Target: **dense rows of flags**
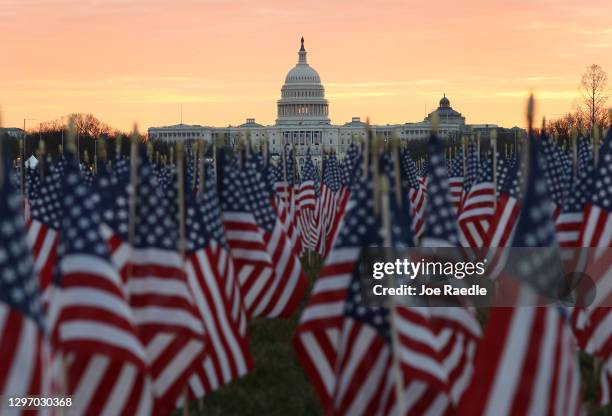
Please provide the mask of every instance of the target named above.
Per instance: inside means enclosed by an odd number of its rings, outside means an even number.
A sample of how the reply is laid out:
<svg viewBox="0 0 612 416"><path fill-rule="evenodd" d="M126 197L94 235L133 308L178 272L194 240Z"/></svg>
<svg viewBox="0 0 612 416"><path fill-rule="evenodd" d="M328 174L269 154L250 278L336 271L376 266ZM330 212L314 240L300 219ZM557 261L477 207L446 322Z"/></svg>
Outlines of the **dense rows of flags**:
<svg viewBox="0 0 612 416"><path fill-rule="evenodd" d="M324 158L320 173L309 152L301 159L288 147L276 162L246 146L237 152L217 151L213 163L206 162L202 146L179 147L172 163L161 163L134 141L131 157L100 165L95 172L71 154L23 173L4 157L0 171L0 355L0 395L16 396L62 394L73 396L73 414L166 414L248 373L254 366L249 352L248 323L255 318L284 318L297 312L303 299L308 299L293 340L296 353L327 414L486 415L521 414L580 414L583 403L578 351L597 357L601 405L610 404L612 374L612 315L608 307L612 266L605 250L612 242L612 131L604 140L594 159L591 139L579 136L575 158L544 133L526 138L522 154L481 153L473 141L452 158L446 158L443 142L432 132L427 163L419 169L408 149L372 140L360 148L353 144L341 161L332 153ZM358 269L361 252L369 246L496 248L492 265L503 262L503 251L510 247L549 247L545 264L526 258L519 261L529 278L521 288L523 299L553 283L552 264L575 264L581 259L563 257L560 247L599 247L587 267L589 275L600 284L593 304L581 307L562 306L490 308L484 328L471 305L448 307L413 307L395 303L379 308L364 306ZM325 261L309 295L301 259L315 251ZM26 192L21 199L19 181Z"/></svg>

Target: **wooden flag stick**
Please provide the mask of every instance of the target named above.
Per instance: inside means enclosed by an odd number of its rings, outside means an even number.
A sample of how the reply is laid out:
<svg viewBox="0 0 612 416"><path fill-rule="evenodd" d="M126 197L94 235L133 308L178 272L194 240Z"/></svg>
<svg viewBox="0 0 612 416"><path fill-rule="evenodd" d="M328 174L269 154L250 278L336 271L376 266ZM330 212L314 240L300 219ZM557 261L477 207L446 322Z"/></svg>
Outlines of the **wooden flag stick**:
<svg viewBox="0 0 612 416"><path fill-rule="evenodd" d="M465 180L467 165L467 142L468 138L464 135L462 138L462 152L463 172L463 176Z"/></svg>
<svg viewBox="0 0 612 416"><path fill-rule="evenodd" d="M206 143L203 139L198 147L199 154L198 155L198 171L199 179L198 194L202 193L204 189L205 173L205 157Z"/></svg>
<svg viewBox="0 0 612 416"><path fill-rule="evenodd" d="M195 181L195 175L197 172L198 176L198 180L200 179L199 176L199 167L200 147L204 145L203 144L200 140L197 140L193 143L192 148L192 153L191 151L192 158L194 177L194 183ZM191 192L195 191L193 189L189 191ZM195 182L192 186L196 186ZM195 150L194 148L195 145Z"/></svg>
<svg viewBox="0 0 612 416"><path fill-rule="evenodd" d="M593 159L594 167L596 168L598 164L599 154L599 143L600 139L601 131L598 125L595 125L593 129L593 155L594 161Z"/></svg>
<svg viewBox="0 0 612 416"><path fill-rule="evenodd" d="M389 296L389 309L391 328L391 337L392 361L394 373L396 378L395 383L395 391L398 410L397 414L401 415L405 414L404 391L404 381L399 359L399 341L396 318L396 304L394 296ZM389 197L389 180L386 175L381 175L379 187L381 192L383 235L384 235L383 244L384 248L389 248L393 246L391 234L391 221ZM396 177L396 183L400 179Z"/></svg>
<svg viewBox="0 0 612 416"><path fill-rule="evenodd" d="M363 160L362 173L365 178L368 174L369 160L369 151L370 145L372 141L372 130L369 118L366 118L366 137L363 146Z"/></svg>
<svg viewBox="0 0 612 416"><path fill-rule="evenodd" d="M99 138L94 138L94 172L97 176L98 168L98 148Z"/></svg>
<svg viewBox="0 0 612 416"><path fill-rule="evenodd" d="M179 141L176 145L176 166L178 186L178 218L177 218L179 226L179 242L178 246L181 259L184 259L185 255L185 249L186 245L185 238L185 207L184 202L185 198L184 179L184 147L183 143Z"/></svg>
<svg viewBox="0 0 612 416"><path fill-rule="evenodd" d="M400 170L400 162L398 146L398 139L397 134L394 129L392 135L391 141L392 140L391 147L393 162L395 180L394 187L395 196L398 208L401 209L402 207L401 177Z"/></svg>
<svg viewBox="0 0 612 416"><path fill-rule="evenodd" d="M39 143L39 148L38 152L39 156L39 164L38 164L41 183L44 179L44 162L46 150L45 146L45 142L41 140Z"/></svg>
<svg viewBox="0 0 612 416"><path fill-rule="evenodd" d="M522 179L520 182L521 195L525 195L527 183L528 183L529 168L530 148L533 144L531 143L533 130L533 123L535 108L535 102L533 94L530 94L527 107L527 117L528 135L527 140L524 140L524 144L521 147L523 163L522 170Z"/></svg>
<svg viewBox="0 0 612 416"><path fill-rule="evenodd" d="M577 174L578 156L577 141L578 133L576 128L572 128L570 135L570 137L572 148L573 173L573 175L575 178Z"/></svg>
<svg viewBox="0 0 612 416"><path fill-rule="evenodd" d="M373 185L374 209L375 216L378 217L381 213L381 189L379 167L379 158L381 150L383 146L383 141L381 137L377 136L374 141L372 145L372 167L373 179L372 177Z"/></svg>
<svg viewBox="0 0 612 416"><path fill-rule="evenodd" d="M70 121L67 128L66 141L66 148L65 150L70 154L71 152L74 156L77 150L76 141L76 129L73 120L70 120Z"/></svg>
<svg viewBox="0 0 612 416"><path fill-rule="evenodd" d="M184 169L184 145L182 141L176 142L176 160L177 184L178 192L177 199L178 209L177 216L178 214L179 235L178 248L182 264L185 260L186 244L186 236L185 205ZM188 392L188 388L186 385L183 391L184 402L183 415L188 415L189 401Z"/></svg>
<svg viewBox="0 0 612 416"><path fill-rule="evenodd" d="M96 146L100 148L97 152L97 156L96 160L95 169L96 175L98 172L98 159L102 162L102 166L106 165L107 161L107 151L106 147L107 145L106 140L99 140L96 142Z"/></svg>
<svg viewBox="0 0 612 416"><path fill-rule="evenodd" d="M122 147L122 136L118 134L115 140L115 161L119 159L121 155Z"/></svg>
<svg viewBox="0 0 612 416"><path fill-rule="evenodd" d="M135 124L131 139L130 150L130 190L131 192L129 196L129 217L128 221L129 225L128 232L128 242L131 248L133 246L135 239L136 206L137 202L138 176L138 169L139 165L138 154L138 136L137 127Z"/></svg>
<svg viewBox="0 0 612 416"><path fill-rule="evenodd" d="M21 155L20 160L20 191L22 199L25 198L25 152L27 133L25 129L26 120L24 117L24 130L22 138L20 145L21 149L20 150Z"/></svg>

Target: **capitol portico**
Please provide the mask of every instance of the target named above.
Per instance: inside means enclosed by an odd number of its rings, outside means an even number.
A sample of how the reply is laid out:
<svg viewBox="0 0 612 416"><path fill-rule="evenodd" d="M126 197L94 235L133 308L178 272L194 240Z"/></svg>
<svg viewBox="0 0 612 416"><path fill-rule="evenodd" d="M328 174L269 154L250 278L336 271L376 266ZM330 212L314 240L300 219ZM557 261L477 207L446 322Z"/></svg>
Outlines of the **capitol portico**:
<svg viewBox="0 0 612 416"><path fill-rule="evenodd" d="M274 125L264 126L249 117L244 124L222 128L197 125L181 124L163 127L153 127L148 129L149 139L167 141L201 139L211 141L223 136L228 144L233 146L248 135L254 146L258 146L267 139L271 155L280 154L284 145L293 145L298 155L304 155L307 148L318 161L323 151L333 150L341 156L356 138L365 137L367 125L358 117L353 117L351 121L341 125L332 125L329 116L329 104L325 96L325 90L319 74L308 62L306 48L302 37L296 65L287 73L277 105L277 117ZM487 131L498 127L494 124L480 125L466 125L464 116L451 107L449 100L444 93L437 109L432 112L421 122L385 125L371 125L373 131L388 138L394 132L400 140L424 139L429 136L433 114L437 113L439 121L438 130L440 137L459 137L472 129Z"/></svg>

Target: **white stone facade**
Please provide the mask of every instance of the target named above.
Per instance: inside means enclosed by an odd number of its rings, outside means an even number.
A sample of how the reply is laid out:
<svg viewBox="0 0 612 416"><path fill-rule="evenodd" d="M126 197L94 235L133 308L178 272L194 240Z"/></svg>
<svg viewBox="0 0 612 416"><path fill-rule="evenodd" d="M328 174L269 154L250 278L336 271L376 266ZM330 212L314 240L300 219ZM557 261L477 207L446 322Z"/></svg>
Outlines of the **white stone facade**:
<svg viewBox="0 0 612 416"><path fill-rule="evenodd" d="M304 155L309 148L315 160L319 160L323 151L334 151L341 156L355 138L360 139L366 136L366 125L358 116L343 125L331 125L329 117L329 105L325 97L325 91L319 75L307 62L307 54L302 37L297 64L288 72L281 90L281 96L277 103L277 119L274 125L266 126L256 123L254 119L248 119L241 125L223 128L182 124L164 127L148 128L149 139L166 141L201 139L209 141L221 136L226 139L226 143L234 146L242 139L249 137L253 146L257 148L267 139L271 155L280 154L284 144L295 148L297 155ZM459 137L468 131L469 126L465 124L465 117L450 107L450 101L444 96L440 101L438 109L431 113L422 122L371 126L375 134L382 134L388 138L394 132L400 140L426 139L430 133L432 115L437 111L439 120L438 132L443 137ZM496 128L495 124L490 124L488 128Z"/></svg>

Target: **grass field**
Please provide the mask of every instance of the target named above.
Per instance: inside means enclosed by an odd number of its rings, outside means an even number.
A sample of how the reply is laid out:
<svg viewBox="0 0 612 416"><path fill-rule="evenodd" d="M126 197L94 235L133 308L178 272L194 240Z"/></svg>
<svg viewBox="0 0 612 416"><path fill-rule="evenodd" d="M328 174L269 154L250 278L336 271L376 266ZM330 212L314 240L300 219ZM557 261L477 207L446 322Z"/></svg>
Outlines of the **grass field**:
<svg viewBox="0 0 612 416"><path fill-rule="evenodd" d="M251 349L256 368L250 374L223 387L201 401L190 403L189 415L240 416L306 416L323 414L314 390L305 375L295 356L292 345L292 339L301 311L286 319L260 319L250 323L250 335ZM601 408L594 405L597 393L597 386L594 375L594 363L592 357L581 353L580 363L583 376L584 400L586 404L586 413L591 416L612 415L612 406ZM305 268L311 285L318 274L320 265ZM482 321L486 320L486 314L480 311L478 318ZM177 411L176 415L182 415L183 411Z"/></svg>

